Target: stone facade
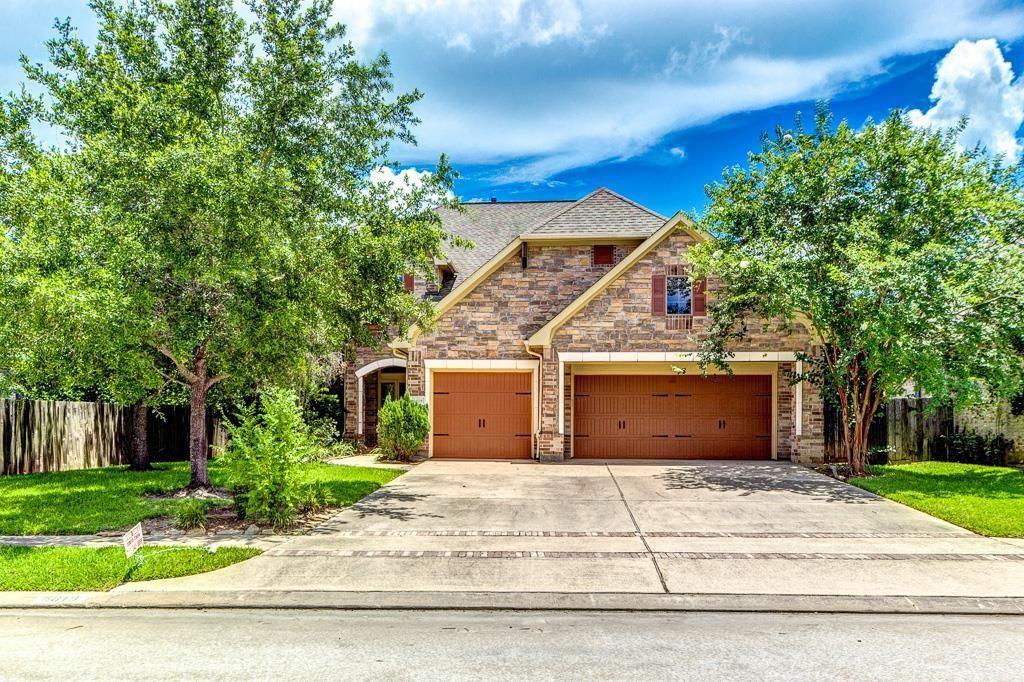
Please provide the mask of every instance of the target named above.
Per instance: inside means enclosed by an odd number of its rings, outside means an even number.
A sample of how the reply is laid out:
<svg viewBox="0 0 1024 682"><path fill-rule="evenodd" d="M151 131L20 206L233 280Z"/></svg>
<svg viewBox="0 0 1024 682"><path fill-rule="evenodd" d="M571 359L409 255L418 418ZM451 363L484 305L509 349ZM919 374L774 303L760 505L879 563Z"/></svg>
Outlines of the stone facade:
<svg viewBox="0 0 1024 682"><path fill-rule="evenodd" d="M406 374L407 393L416 398L425 398L426 360L538 360L523 342L588 289L613 266L593 264L591 245L545 245L530 243L525 270L518 251L435 322L435 326L419 335L408 352ZM681 229L667 237L561 327L541 356L539 419L535 449L542 460L559 460L568 455L571 436L572 375L570 363L559 364L559 353L603 351L695 352L709 320L697 317L681 325L673 317L651 314L651 277L685 264L685 252L696 240ZM776 456L806 463L821 462L823 450L823 414L820 396L811 386L792 387L789 380L794 367L792 361L778 363L776 389ZM814 352L812 336L802 325L789 328L749 321L747 338L734 346L733 351ZM346 405L350 410L346 431L355 432L356 421L356 368L391 355L389 351L362 352L346 375ZM638 242L616 246L615 261L625 258ZM801 435L796 435L796 395L802 395ZM564 433L559 432L559 387L563 388L562 400ZM709 298L713 298L716 281L712 277L707 284ZM560 383L559 368L565 371Z"/></svg>
<svg viewBox="0 0 1024 682"><path fill-rule="evenodd" d="M407 376L407 389L412 396L424 396L423 359L537 359L527 352L524 341L611 269L612 265L593 265L591 245L539 246L532 243L528 251L528 264L524 270L519 253L509 257L501 267L437 320L435 327L416 338ZM619 246L616 257L621 258L629 249Z"/></svg>
<svg viewBox="0 0 1024 682"><path fill-rule="evenodd" d="M563 434L558 434L558 352L622 352L645 351L694 352L699 350L699 340L709 321L701 317L693 318L691 329L670 328L670 316L651 314L652 276L666 273L667 268L685 264L685 252L696 241L689 233L678 231L665 239L598 295L556 332L553 338L550 361L545 357L542 381L545 391L542 400L540 438L540 454L543 459L558 460L567 454L571 437L571 419L566 414ZM790 363L782 363L777 384L777 456L809 463L821 461L823 448L822 411L821 400L813 388L805 384L801 389L803 395L802 434L797 436L795 430L795 388L790 386L784 371L794 369ZM801 325L786 329L752 320L747 323L748 337L732 346L733 351L814 352L811 333ZM709 298L713 298L716 281L710 277L707 286Z"/></svg>

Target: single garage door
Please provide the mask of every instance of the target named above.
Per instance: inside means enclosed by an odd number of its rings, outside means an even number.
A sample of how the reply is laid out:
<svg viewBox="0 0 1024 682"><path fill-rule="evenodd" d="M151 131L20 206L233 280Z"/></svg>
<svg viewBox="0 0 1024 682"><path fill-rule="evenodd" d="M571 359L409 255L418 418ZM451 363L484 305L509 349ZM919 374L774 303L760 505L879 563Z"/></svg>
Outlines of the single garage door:
<svg viewBox="0 0 1024 682"><path fill-rule="evenodd" d="M769 459L771 455L771 376L636 376L582 375L575 377L573 457L585 458L724 459Z"/></svg>
<svg viewBox="0 0 1024 682"><path fill-rule="evenodd" d="M527 459L531 457L531 373L497 373L446 372L433 374L433 458L516 458Z"/></svg>

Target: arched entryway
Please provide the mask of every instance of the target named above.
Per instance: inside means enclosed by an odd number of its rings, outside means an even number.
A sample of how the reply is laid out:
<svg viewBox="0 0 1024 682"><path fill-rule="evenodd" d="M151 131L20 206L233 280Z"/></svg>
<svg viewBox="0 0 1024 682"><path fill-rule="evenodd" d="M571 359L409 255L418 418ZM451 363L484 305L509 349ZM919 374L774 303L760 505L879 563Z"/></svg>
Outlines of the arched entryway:
<svg viewBox="0 0 1024 682"><path fill-rule="evenodd" d="M377 444L377 413L387 396L397 398L406 394L406 360L399 358L386 358L368 364L356 371L357 393L357 433L366 445L373 446Z"/></svg>

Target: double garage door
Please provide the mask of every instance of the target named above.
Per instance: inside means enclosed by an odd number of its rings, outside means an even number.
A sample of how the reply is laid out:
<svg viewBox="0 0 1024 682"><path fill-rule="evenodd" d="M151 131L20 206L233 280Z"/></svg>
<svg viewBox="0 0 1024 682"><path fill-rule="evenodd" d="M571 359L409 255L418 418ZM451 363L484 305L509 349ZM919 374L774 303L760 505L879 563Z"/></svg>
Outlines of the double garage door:
<svg viewBox="0 0 1024 682"><path fill-rule="evenodd" d="M583 375L575 377L573 456L577 458L749 459L769 459L771 455L771 376L663 376Z"/></svg>
<svg viewBox="0 0 1024 682"><path fill-rule="evenodd" d="M576 375L573 391L573 458L726 459L769 459L771 455L771 376L696 376ZM532 457L531 373L495 372L435 372L432 376L433 410L433 456L438 458L525 459Z"/></svg>

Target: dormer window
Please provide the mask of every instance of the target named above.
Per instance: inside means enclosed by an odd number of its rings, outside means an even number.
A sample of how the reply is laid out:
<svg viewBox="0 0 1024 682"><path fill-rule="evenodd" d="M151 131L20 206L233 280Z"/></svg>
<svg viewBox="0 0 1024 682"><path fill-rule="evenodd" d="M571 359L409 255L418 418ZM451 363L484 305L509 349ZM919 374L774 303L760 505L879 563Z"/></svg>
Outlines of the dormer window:
<svg viewBox="0 0 1024 682"><path fill-rule="evenodd" d="M594 245L592 248L592 263L596 266L613 265L615 260L615 248L611 245Z"/></svg>

